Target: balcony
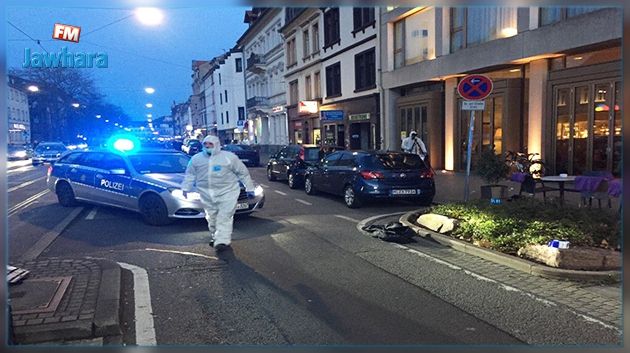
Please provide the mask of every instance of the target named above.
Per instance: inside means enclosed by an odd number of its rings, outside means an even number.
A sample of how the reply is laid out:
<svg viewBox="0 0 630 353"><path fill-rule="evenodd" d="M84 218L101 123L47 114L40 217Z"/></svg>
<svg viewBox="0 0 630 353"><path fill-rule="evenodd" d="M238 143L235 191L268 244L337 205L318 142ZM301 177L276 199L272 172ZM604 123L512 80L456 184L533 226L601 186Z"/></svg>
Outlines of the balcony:
<svg viewBox="0 0 630 353"><path fill-rule="evenodd" d="M247 60L247 65L246 69L251 72L257 74L259 74L265 72L266 68L266 61L263 57L262 55L252 53L248 59Z"/></svg>
<svg viewBox="0 0 630 353"><path fill-rule="evenodd" d="M267 97L253 97L246 100L246 106L248 110L255 109L265 109L269 108L269 101Z"/></svg>

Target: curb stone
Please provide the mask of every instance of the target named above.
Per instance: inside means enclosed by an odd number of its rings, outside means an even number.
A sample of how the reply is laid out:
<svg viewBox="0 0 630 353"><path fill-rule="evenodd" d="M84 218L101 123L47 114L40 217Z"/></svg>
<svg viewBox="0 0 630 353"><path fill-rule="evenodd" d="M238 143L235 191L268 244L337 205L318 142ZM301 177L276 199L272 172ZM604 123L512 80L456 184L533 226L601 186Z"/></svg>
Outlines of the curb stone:
<svg viewBox="0 0 630 353"><path fill-rule="evenodd" d="M549 278L596 282L621 282L621 271L587 271L560 269L541 265L534 262L509 255L504 254L494 250L481 248L466 242L446 236L418 226L409 221L412 216L417 216L420 212L417 210L402 214L399 221L404 225L409 227L417 234L422 237L433 239L443 245L465 253L480 257L493 262L533 275Z"/></svg>
<svg viewBox="0 0 630 353"><path fill-rule="evenodd" d="M94 318L94 335L98 337L111 336L117 336L123 334L120 326L121 308L120 302L121 294L121 268L116 264L107 260L98 259L93 261L98 263L102 270Z"/></svg>

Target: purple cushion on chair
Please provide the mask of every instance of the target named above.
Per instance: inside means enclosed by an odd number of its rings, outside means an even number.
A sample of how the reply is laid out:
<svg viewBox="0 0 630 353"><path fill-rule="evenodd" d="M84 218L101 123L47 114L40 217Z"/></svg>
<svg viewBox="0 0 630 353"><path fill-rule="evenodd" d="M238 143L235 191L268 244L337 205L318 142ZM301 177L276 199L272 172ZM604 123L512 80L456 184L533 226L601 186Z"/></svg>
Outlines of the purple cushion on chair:
<svg viewBox="0 0 630 353"><path fill-rule="evenodd" d="M622 193L622 184L621 179L614 179L610 181L609 182L608 194L613 197L619 197Z"/></svg>
<svg viewBox="0 0 630 353"><path fill-rule="evenodd" d="M521 183L525 181L526 174L521 172L516 172L511 174L510 179L512 181Z"/></svg>
<svg viewBox="0 0 630 353"><path fill-rule="evenodd" d="M590 193L596 191L600 184L605 179L604 177L588 176L577 176L575 180L575 189L581 192L585 192Z"/></svg>

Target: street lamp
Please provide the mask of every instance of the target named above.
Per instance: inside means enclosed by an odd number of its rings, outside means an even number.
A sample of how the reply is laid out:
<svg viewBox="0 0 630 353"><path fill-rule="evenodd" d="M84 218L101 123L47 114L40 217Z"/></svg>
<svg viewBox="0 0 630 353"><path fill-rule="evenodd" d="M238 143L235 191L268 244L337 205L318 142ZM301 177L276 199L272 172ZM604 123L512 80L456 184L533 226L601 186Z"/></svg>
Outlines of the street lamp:
<svg viewBox="0 0 630 353"><path fill-rule="evenodd" d="M106 119L105 122L108 123L109 121L110 120Z"/></svg>
<svg viewBox="0 0 630 353"><path fill-rule="evenodd" d="M101 115L96 115L96 118L99 119L101 118Z"/></svg>
<svg viewBox="0 0 630 353"><path fill-rule="evenodd" d="M71 105L75 108L79 108L80 106L80 104L78 103L72 103Z"/></svg>
<svg viewBox="0 0 630 353"><path fill-rule="evenodd" d="M142 7L135 10L135 14L138 21L145 25L150 26L155 26L161 24L163 20L164 16L163 12L157 8L146 7Z"/></svg>
<svg viewBox="0 0 630 353"><path fill-rule="evenodd" d="M146 114L147 118L152 118L152 114L147 114L147 116ZM149 121L152 119L148 119Z"/></svg>
<svg viewBox="0 0 630 353"><path fill-rule="evenodd" d="M153 106L153 104L152 103L148 103L144 105L148 108L152 108Z"/></svg>
<svg viewBox="0 0 630 353"><path fill-rule="evenodd" d="M39 87L34 85L29 85L27 89L31 92L37 92L39 91Z"/></svg>
<svg viewBox="0 0 630 353"><path fill-rule="evenodd" d="M146 87L145 90L146 93L149 94L153 94L155 91L155 89L151 87Z"/></svg>

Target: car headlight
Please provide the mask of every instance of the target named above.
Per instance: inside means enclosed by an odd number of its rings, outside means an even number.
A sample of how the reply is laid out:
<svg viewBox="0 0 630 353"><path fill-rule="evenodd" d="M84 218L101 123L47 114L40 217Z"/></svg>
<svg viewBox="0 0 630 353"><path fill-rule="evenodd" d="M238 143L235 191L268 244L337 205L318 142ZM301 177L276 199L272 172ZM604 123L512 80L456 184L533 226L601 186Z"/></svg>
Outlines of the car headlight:
<svg viewBox="0 0 630 353"><path fill-rule="evenodd" d="M27 155L26 151L17 151L15 155L17 156L15 157L19 157L22 158L27 156Z"/></svg>
<svg viewBox="0 0 630 353"><path fill-rule="evenodd" d="M177 189L173 188L174 189L168 189L171 194L171 195L180 200L187 201L196 201L200 200L200 196L199 193L195 192L188 192L185 197L181 189Z"/></svg>
<svg viewBox="0 0 630 353"><path fill-rule="evenodd" d="M263 188L261 188L263 187L259 185L255 187L254 192L255 196L262 196L264 192Z"/></svg>

